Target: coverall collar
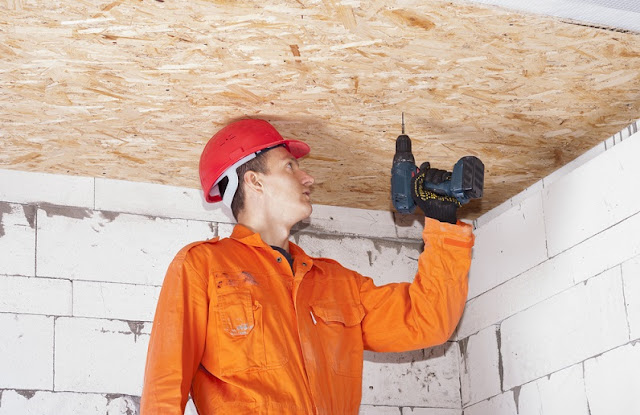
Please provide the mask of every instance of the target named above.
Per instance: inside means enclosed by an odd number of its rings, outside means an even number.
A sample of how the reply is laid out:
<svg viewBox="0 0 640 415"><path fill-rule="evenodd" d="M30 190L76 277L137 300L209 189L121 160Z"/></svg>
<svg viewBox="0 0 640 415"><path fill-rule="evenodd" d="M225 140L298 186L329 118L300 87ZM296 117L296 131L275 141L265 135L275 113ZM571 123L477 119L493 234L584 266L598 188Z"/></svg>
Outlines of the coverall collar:
<svg viewBox="0 0 640 415"><path fill-rule="evenodd" d="M259 234L254 232L248 228L240 224L236 224L230 236L230 238L238 241L246 245L257 247L266 247L272 249L261 238Z"/></svg>
<svg viewBox="0 0 640 415"><path fill-rule="evenodd" d="M269 248L271 250L272 248L262 240L259 234L240 224L236 224L230 236L230 238L249 246ZM290 241L289 244L289 253L295 258L297 257L310 267L313 263L312 259L297 245Z"/></svg>

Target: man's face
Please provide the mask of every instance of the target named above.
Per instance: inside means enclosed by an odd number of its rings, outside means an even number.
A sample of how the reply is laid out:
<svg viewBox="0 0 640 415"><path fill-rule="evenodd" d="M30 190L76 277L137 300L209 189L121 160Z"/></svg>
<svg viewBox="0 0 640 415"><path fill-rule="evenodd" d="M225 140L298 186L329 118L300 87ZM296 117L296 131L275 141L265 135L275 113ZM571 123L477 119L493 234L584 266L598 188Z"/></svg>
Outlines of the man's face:
<svg viewBox="0 0 640 415"><path fill-rule="evenodd" d="M291 155L285 147L278 147L266 153L267 174L262 174L261 180L266 198L266 207L272 217L281 217L286 221L290 221L294 224L310 215L312 211L310 196L311 187L314 182L314 178L301 169L295 157Z"/></svg>

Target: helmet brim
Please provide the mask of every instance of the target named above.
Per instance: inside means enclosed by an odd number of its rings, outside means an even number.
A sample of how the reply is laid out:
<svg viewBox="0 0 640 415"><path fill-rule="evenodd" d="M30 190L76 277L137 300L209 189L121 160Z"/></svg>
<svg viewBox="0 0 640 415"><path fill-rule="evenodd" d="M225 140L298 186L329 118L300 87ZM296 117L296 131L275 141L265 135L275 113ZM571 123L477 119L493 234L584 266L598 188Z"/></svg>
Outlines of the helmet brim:
<svg viewBox="0 0 640 415"><path fill-rule="evenodd" d="M290 139L284 139L284 143L287 147L290 153L297 159L302 157L306 155L311 151L309 145L301 141Z"/></svg>

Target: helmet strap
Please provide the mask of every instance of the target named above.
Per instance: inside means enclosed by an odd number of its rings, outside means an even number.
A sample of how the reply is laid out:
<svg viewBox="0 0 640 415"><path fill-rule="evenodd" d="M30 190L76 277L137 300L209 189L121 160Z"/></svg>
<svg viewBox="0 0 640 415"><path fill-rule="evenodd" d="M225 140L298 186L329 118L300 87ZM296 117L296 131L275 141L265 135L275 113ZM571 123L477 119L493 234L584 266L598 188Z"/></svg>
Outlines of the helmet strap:
<svg viewBox="0 0 640 415"><path fill-rule="evenodd" d="M215 196L220 195L219 183L225 178L228 178L228 182L222 198L222 203L230 209L233 198L238 188L239 180L237 172L237 168L256 157L258 153L253 153L246 156L228 168L216 182L215 182L210 191L210 196Z"/></svg>

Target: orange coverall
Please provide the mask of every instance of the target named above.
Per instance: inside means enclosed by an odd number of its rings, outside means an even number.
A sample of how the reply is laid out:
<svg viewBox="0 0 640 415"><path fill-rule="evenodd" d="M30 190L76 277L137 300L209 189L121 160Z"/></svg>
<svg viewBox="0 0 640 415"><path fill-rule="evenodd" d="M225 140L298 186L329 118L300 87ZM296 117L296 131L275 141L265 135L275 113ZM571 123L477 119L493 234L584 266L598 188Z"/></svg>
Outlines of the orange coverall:
<svg viewBox="0 0 640 415"><path fill-rule="evenodd" d="M259 235L237 224L230 238L193 243L182 249L170 265L159 298L149 345L140 414L183 414L190 392L200 415L219 414L303 414L334 415L357 414L360 406L364 349L381 352L407 351L441 344L450 337L462 314L467 294L467 277L474 238L470 226L460 223L453 225L426 218L423 234L425 248L418 261L418 273L412 283L394 283L376 287L371 279L345 268L331 259L309 257L296 244L290 243L290 252L294 259L294 274L285 258L261 240Z"/></svg>

